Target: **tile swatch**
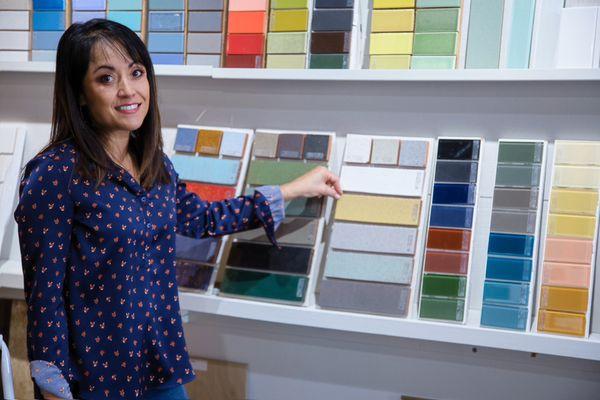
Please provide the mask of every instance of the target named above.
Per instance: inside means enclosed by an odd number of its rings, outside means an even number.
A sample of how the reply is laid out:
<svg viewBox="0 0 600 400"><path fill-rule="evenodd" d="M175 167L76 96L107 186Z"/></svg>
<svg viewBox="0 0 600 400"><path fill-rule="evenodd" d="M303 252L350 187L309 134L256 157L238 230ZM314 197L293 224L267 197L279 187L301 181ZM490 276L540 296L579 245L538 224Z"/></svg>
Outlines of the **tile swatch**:
<svg viewBox="0 0 600 400"><path fill-rule="evenodd" d="M310 40L310 45L309 68L314 69L349 69L350 59L351 38L352 34L354 15L354 0L346 1L315 1L312 13Z"/></svg>
<svg viewBox="0 0 600 400"><path fill-rule="evenodd" d="M228 2L227 19L227 30L225 42L225 52L224 61L222 66L226 67L245 68L263 68L265 64L265 56L268 21L268 1L258 0L244 1L236 0Z"/></svg>

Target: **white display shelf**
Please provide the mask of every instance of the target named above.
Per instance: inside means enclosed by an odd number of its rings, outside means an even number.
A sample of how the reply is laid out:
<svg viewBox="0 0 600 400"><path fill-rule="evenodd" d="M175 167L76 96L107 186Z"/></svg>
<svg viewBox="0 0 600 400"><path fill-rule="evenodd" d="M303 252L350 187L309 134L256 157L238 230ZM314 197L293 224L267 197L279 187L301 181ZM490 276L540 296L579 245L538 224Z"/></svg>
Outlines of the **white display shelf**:
<svg viewBox="0 0 600 400"><path fill-rule="evenodd" d="M333 311L329 310L265 303L180 291L180 303L182 310L266 322L378 335L494 348L561 356L600 361L600 335L592 334L588 340L563 336L490 329L477 326L444 323Z"/></svg>
<svg viewBox="0 0 600 400"><path fill-rule="evenodd" d="M215 79L256 80L291 80L316 81L464 81L600 81L600 69L594 69L510 70L491 69L471 70L460 69L454 70L321 70L299 69L241 69L213 68L209 66L179 65L155 65L156 76L207 77ZM0 72L53 73L56 65L52 62L0 62Z"/></svg>

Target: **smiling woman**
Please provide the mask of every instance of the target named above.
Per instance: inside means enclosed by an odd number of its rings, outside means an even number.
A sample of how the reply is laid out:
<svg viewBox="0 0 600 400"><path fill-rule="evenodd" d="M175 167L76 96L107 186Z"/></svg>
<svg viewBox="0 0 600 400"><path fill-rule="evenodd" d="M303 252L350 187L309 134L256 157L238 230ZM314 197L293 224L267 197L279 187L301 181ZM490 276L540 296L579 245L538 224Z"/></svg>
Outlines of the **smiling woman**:
<svg viewBox="0 0 600 400"><path fill-rule="evenodd" d="M175 273L175 233L194 238L227 234L262 227L274 244L274 230L284 216L283 202L298 197L341 196L339 179L322 166L280 187L258 187L252 195L208 203L187 190L163 149L154 70L147 49L135 33L119 23L103 20L92 20L82 24L73 24L61 38L57 53L51 142L26 165L20 188L20 200L14 215L18 225L28 316L27 347L37 398L56 399L188 399L183 385L194 379L183 331Z"/></svg>

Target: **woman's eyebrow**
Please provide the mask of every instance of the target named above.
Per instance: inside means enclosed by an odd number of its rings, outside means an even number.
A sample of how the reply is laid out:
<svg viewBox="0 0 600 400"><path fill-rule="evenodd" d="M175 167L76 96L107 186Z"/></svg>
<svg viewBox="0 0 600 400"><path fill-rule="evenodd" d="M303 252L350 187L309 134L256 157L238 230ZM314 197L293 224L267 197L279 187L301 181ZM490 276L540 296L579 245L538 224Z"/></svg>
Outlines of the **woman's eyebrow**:
<svg viewBox="0 0 600 400"><path fill-rule="evenodd" d="M107 69L114 71L116 69L111 65L102 65L98 67L93 71L95 72L99 70L104 68ZM132 61L128 66L128 68L130 68L135 65L141 65L141 64L134 61Z"/></svg>

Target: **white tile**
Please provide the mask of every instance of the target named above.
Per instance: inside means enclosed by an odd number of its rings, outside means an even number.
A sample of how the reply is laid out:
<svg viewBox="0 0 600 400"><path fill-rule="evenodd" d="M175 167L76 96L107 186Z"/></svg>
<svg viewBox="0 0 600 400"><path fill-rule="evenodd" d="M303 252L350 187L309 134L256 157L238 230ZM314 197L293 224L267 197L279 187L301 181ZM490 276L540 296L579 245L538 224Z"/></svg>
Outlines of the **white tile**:
<svg viewBox="0 0 600 400"><path fill-rule="evenodd" d="M29 50L30 46L30 31L0 31L0 50Z"/></svg>
<svg viewBox="0 0 600 400"><path fill-rule="evenodd" d="M2 138L0 141L0 153L5 154L11 154L14 152L15 144L17 129L13 126L0 124L0 138Z"/></svg>
<svg viewBox="0 0 600 400"><path fill-rule="evenodd" d="M536 4L536 9L534 17L534 24L532 40L530 67L538 69L547 69L555 67L555 56L559 32L557 27L559 26L561 13L563 9L563 0L538 0Z"/></svg>
<svg viewBox="0 0 600 400"><path fill-rule="evenodd" d="M353 192L388 195L399 196L413 196L417 197L422 195L425 175L425 171L413 169L387 168L382 168L355 166L343 165L341 172L341 184L344 192Z"/></svg>
<svg viewBox="0 0 600 400"><path fill-rule="evenodd" d="M0 30L29 30L29 11L0 11Z"/></svg>
<svg viewBox="0 0 600 400"><path fill-rule="evenodd" d="M369 163L370 159L371 149L371 137L367 136L359 135L353 135L349 134L346 138L346 143L344 161L352 163Z"/></svg>
<svg viewBox="0 0 600 400"><path fill-rule="evenodd" d="M598 8L588 7L575 7L562 9L556 56L556 68L592 68L594 61L594 51L597 21L598 15Z"/></svg>
<svg viewBox="0 0 600 400"><path fill-rule="evenodd" d="M0 182L4 182L5 181L6 173L10 166L10 164L12 160L12 155L6 155L2 154L1 156L0 154Z"/></svg>
<svg viewBox="0 0 600 400"><path fill-rule="evenodd" d="M25 62L29 60L29 52L24 50L20 51L0 51L0 61L5 62Z"/></svg>
<svg viewBox="0 0 600 400"><path fill-rule="evenodd" d="M1 0L0 3L0 10L28 10L29 8L29 1L31 0Z"/></svg>

